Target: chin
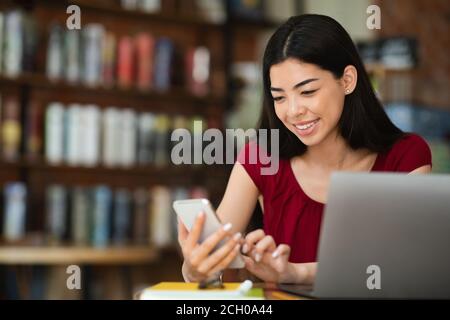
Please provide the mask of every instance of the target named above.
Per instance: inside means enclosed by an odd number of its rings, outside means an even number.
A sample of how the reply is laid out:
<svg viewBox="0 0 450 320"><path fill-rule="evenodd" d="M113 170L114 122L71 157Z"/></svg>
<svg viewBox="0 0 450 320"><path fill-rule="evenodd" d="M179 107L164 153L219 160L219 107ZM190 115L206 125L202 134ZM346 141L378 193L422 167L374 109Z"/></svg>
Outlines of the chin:
<svg viewBox="0 0 450 320"><path fill-rule="evenodd" d="M318 136L312 137L299 137L297 136L301 142L305 145L309 147L317 145L319 145L323 140L322 138Z"/></svg>

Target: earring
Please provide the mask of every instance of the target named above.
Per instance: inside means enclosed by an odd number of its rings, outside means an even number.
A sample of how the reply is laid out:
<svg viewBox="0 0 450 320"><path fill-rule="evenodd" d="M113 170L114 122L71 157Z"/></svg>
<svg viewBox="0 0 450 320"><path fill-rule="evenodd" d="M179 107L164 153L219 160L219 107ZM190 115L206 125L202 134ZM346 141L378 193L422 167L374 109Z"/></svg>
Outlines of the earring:
<svg viewBox="0 0 450 320"><path fill-rule="evenodd" d="M344 92L347 94L351 93L350 92L350 90L348 89Z"/></svg>

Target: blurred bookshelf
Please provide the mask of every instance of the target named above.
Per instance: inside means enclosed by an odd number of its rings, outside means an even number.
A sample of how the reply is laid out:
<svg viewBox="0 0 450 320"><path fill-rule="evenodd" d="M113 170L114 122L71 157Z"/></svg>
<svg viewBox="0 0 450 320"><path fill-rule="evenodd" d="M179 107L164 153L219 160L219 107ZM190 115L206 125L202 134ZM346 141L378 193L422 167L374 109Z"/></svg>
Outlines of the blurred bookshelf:
<svg viewBox="0 0 450 320"><path fill-rule="evenodd" d="M373 86L388 115L395 125L405 132L414 132L426 139L431 149L433 160L432 173L450 173L450 108L449 101L444 97L449 94L442 91L438 94L429 95L424 93L423 87L424 62L418 54L424 44L414 37L407 37L394 34L389 36L381 35L377 39L358 43L358 48Z"/></svg>
<svg viewBox="0 0 450 320"><path fill-rule="evenodd" d="M15 246L0 247L0 264L23 265L62 265L67 266L72 264L83 265L116 265L139 264L148 264L154 261L158 258L158 251L150 247L128 247L124 248L116 247L107 248L77 247L64 246L54 247L37 247Z"/></svg>
<svg viewBox="0 0 450 320"><path fill-rule="evenodd" d="M276 25L265 18L234 16L229 1L164 0L160 1L78 0L73 1L43 0L35 1L7 0L0 3L0 181L3 190L0 205L0 276L6 277L6 289L0 284L0 297L25 298L42 286L43 281L54 282L62 276L60 285L54 283L50 293L36 295L37 298L66 296L64 272L56 268L78 263L83 268L99 268L90 279L94 282L117 268L130 267L133 273L119 271L119 277L110 276L108 283L122 282L133 277L133 286L168 280L181 280L181 257L176 239L176 218L171 207L172 200L207 196L217 207L223 194L231 168L227 165L174 165L170 163L170 130L183 127L192 132L193 121L202 121L204 128L225 129L226 115L234 108L235 94L231 65L242 60L251 60L254 64L259 58L256 45L259 34ZM66 8L73 3L81 8L81 30L67 30L66 25ZM93 284L79 298L105 298L109 295L91 292L97 284ZM22 285L32 272L34 277L30 285ZM124 298L130 298L132 292L128 286ZM50 269L45 272L39 271L42 266ZM110 131L118 126L120 132ZM58 276L52 277L54 267Z"/></svg>

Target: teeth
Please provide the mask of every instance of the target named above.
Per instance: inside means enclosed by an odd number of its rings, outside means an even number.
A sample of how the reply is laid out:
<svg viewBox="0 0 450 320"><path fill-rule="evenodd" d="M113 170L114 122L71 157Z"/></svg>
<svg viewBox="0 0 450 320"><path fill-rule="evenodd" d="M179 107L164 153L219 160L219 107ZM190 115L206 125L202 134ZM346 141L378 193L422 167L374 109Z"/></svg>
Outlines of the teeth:
<svg viewBox="0 0 450 320"><path fill-rule="evenodd" d="M315 121L305 125L296 125L296 129L297 128L301 130L305 130L313 126L317 121L317 120Z"/></svg>

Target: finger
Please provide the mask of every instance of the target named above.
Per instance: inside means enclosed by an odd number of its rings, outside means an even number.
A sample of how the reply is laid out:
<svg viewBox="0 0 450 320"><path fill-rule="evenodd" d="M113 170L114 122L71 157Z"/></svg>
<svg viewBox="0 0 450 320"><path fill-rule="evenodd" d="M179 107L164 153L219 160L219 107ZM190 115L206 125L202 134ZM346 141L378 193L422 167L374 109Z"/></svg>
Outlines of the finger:
<svg viewBox="0 0 450 320"><path fill-rule="evenodd" d="M237 233L224 245L209 256L199 265L198 270L199 272L204 274L209 273L212 268L218 264L228 256L238 244L238 242L242 236L241 233Z"/></svg>
<svg viewBox="0 0 450 320"><path fill-rule="evenodd" d="M272 236L268 235L269 236L266 236L258 242L255 246L253 252L252 250L253 258L254 256L256 262L260 262L266 250L271 252L276 250L277 249L276 244Z"/></svg>
<svg viewBox="0 0 450 320"><path fill-rule="evenodd" d="M284 244L280 244L272 254L272 257L275 258L275 259L280 257L287 256L289 257L291 249L289 245Z"/></svg>
<svg viewBox="0 0 450 320"><path fill-rule="evenodd" d="M199 265L201 261L203 261L217 245L221 240L228 236L230 231L232 227L231 223L228 223L208 237L201 245L194 249L193 256L191 260L194 265Z"/></svg>
<svg viewBox="0 0 450 320"><path fill-rule="evenodd" d="M229 264L233 261L238 254L240 250L240 244L236 244L229 255L215 266L213 268L208 274L208 276L210 276L214 274L227 268Z"/></svg>
<svg viewBox="0 0 450 320"><path fill-rule="evenodd" d="M187 239L189 232L185 226L181 221L182 220L178 219L178 243L179 241L180 245L183 245L184 241Z"/></svg>
<svg viewBox="0 0 450 320"><path fill-rule="evenodd" d="M242 256L244 260L245 264L245 268L252 274L259 278L263 279L264 277L264 272L258 264L251 258L246 256Z"/></svg>
<svg viewBox="0 0 450 320"><path fill-rule="evenodd" d="M185 242L186 244L186 251L191 251L196 246L199 241L203 227L205 219L205 214L202 212L200 212L197 217L192 228L190 233L189 233L187 238Z"/></svg>
<svg viewBox="0 0 450 320"><path fill-rule="evenodd" d="M248 271L253 272L255 268L255 263L253 259L246 256L242 256L244 260L245 266L245 267Z"/></svg>
<svg viewBox="0 0 450 320"><path fill-rule="evenodd" d="M255 243L262 239L265 235L264 230L260 229L259 229L249 233L245 238L245 244L243 245L242 252L245 254L247 254L252 251L253 248Z"/></svg>
<svg viewBox="0 0 450 320"><path fill-rule="evenodd" d="M277 247L277 249L273 252L272 256L271 265L277 272L281 273L285 271L287 265L291 250L289 246L285 244L282 244Z"/></svg>

